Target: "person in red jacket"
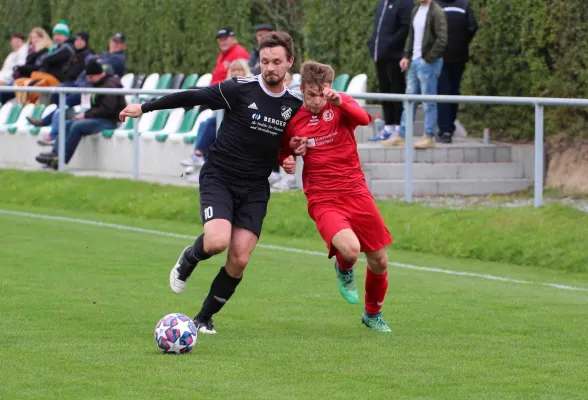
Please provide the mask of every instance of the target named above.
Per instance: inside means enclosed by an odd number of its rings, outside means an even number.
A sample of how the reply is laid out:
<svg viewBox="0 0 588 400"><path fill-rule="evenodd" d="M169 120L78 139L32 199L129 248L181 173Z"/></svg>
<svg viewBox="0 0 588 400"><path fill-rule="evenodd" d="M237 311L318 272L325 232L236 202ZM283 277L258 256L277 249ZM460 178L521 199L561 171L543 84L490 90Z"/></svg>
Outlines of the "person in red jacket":
<svg viewBox="0 0 588 400"><path fill-rule="evenodd" d="M232 61L239 59L249 60L249 52L238 43L234 33L231 28L226 28L218 31L216 37L220 50L215 68L212 74L212 78L211 85L225 81L227 77L229 65L230 65Z"/></svg>
<svg viewBox="0 0 588 400"><path fill-rule="evenodd" d="M367 126L372 119L354 99L331 88L335 73L329 65L306 61L301 68L301 90L303 94L304 105L288 124L283 138L279 158L282 165L296 154L303 156L303 188L308 201L308 210L329 250L329 258L336 256L335 266L340 292L347 301L354 304L359 300L353 272L353 267L361 252L365 253L368 265L365 286L365 311L362 316L362 322L374 331L383 332L391 331L380 313L388 285L387 274L388 259L386 247L392 242L392 238L379 212L368 188L361 168L354 132L358 125Z"/></svg>

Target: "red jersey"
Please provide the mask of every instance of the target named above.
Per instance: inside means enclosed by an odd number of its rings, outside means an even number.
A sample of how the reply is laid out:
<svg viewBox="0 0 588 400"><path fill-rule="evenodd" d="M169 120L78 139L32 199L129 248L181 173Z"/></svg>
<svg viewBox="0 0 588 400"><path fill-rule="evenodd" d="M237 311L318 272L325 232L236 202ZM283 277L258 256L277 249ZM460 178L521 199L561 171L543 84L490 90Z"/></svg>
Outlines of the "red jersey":
<svg viewBox="0 0 588 400"><path fill-rule="evenodd" d="M342 103L339 107L328 103L318 115L312 114L306 107L302 107L287 125L283 139L280 154L280 165L286 157L293 153L289 146L290 139L294 136L307 137L307 148L302 175L304 191L309 200L314 197L336 196L342 194L370 193L360 163L354 131L360 125L365 126L371 122L371 116L352 98L340 92Z"/></svg>
<svg viewBox="0 0 588 400"><path fill-rule="evenodd" d="M226 53L221 52L218 56L216 65L214 70L212 74L212 78L211 85L221 82L227 79L228 70L230 63L238 59L242 59L249 60L249 54L242 46L238 44L234 44Z"/></svg>

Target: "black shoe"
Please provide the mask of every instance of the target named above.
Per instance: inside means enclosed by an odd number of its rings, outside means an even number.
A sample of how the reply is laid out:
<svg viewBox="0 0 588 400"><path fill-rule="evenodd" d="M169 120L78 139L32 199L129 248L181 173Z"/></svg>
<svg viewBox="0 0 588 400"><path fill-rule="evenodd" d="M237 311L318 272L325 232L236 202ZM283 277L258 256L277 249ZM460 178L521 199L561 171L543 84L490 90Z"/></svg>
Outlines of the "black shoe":
<svg viewBox="0 0 588 400"><path fill-rule="evenodd" d="M436 141L439 143L451 144L452 142L452 135L447 133L443 133L436 137Z"/></svg>
<svg viewBox="0 0 588 400"><path fill-rule="evenodd" d="M208 317L202 316L199 313L194 319L194 324L195 324L198 331L199 332L209 334L216 334L217 332L214 328L213 321L212 317Z"/></svg>
<svg viewBox="0 0 588 400"><path fill-rule="evenodd" d="M173 292L179 294L183 292L185 288L187 280L196 267L197 263L193 263L189 261L185 255L187 249L188 249L192 246L189 246L184 249L176 263L172 269L170 273L170 286Z"/></svg>
<svg viewBox="0 0 588 400"><path fill-rule="evenodd" d="M48 152L46 153L41 153L35 158L37 162L48 165L54 161L57 161L57 154L52 152Z"/></svg>
<svg viewBox="0 0 588 400"><path fill-rule="evenodd" d="M38 118L26 117L26 120L32 125L38 127L49 126L44 124L43 125L43 120Z"/></svg>

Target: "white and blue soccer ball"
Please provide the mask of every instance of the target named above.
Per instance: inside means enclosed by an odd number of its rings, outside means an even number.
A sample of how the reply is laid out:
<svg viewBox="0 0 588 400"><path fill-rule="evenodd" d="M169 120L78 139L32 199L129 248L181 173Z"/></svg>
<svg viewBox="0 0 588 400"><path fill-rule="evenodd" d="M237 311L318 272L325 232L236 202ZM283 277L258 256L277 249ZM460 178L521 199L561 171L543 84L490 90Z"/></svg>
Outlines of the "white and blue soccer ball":
<svg viewBox="0 0 588 400"><path fill-rule="evenodd" d="M190 352L196 343L197 339L197 330L193 321L185 315L177 313L173 313L165 316L158 322L154 330L154 338L160 350L165 353L172 354L182 354Z"/></svg>

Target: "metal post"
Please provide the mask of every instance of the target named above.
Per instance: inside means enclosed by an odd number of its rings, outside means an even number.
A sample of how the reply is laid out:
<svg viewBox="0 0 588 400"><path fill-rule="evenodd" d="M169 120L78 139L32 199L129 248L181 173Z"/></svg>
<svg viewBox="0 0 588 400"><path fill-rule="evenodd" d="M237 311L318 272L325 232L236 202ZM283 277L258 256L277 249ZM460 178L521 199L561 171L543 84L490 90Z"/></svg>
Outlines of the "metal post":
<svg viewBox="0 0 588 400"><path fill-rule="evenodd" d="M544 106L539 104L535 104L535 131L534 164L534 205L536 209L543 205L543 189L544 167Z"/></svg>
<svg viewBox="0 0 588 400"><path fill-rule="evenodd" d="M58 122L59 127L58 132L58 171L63 172L65 164L65 128L66 104L66 96L64 92L60 92L58 96L59 104L59 118Z"/></svg>
<svg viewBox="0 0 588 400"><path fill-rule="evenodd" d="M133 118L133 150L132 173L132 180L139 180L139 141L138 122L138 118ZM138 95L133 95L133 103L138 105L139 101Z"/></svg>
<svg viewBox="0 0 588 400"><path fill-rule="evenodd" d="M413 202L413 187L412 183L413 175L413 132L414 106L415 106L414 102L408 101L403 101L406 118L405 141L405 201L409 203Z"/></svg>

